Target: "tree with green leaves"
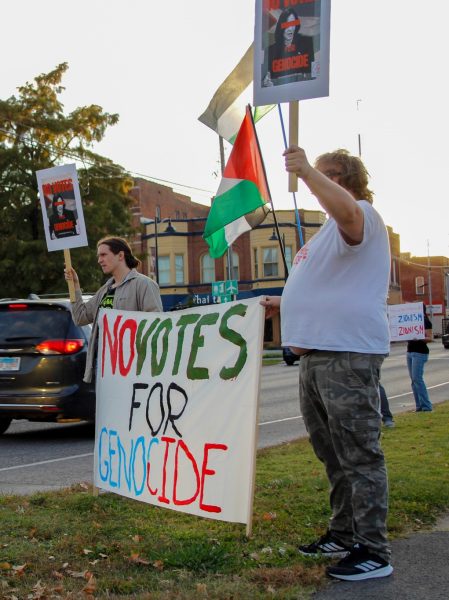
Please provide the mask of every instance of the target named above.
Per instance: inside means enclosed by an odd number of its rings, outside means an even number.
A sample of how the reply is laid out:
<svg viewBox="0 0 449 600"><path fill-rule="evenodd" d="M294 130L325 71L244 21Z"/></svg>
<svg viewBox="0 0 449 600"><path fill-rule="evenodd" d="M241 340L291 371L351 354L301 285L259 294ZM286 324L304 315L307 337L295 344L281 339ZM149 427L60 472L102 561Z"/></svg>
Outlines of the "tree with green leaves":
<svg viewBox="0 0 449 600"><path fill-rule="evenodd" d="M85 290L97 290L103 275L97 265L95 249L97 240L108 234L125 236L132 232L131 223L129 189L134 184L123 168L93 151L93 145L102 139L108 126L118 123L118 115L105 113L101 106L94 105L77 108L67 115L59 98L64 89L61 80L68 67L67 63L62 63L49 73L37 76L34 81L18 88L18 95L0 101L0 297L23 297L29 294L58 293L67 291L63 275L63 251L47 252L35 171L72 162L77 165L85 221L90 248L72 249L72 261L79 274Z"/></svg>

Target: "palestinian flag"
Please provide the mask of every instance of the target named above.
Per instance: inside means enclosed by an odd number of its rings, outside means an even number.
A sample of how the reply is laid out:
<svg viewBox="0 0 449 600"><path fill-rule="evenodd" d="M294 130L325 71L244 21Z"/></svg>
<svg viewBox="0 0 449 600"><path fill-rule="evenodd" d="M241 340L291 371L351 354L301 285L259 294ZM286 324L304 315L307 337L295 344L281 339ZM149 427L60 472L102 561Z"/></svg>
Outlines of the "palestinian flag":
<svg viewBox="0 0 449 600"><path fill-rule="evenodd" d="M209 253L212 258L218 258L222 256L233 242L243 233L249 231L263 221L269 211L267 204L271 200L250 107L248 106L223 174L223 178L209 212L203 236L209 247Z"/></svg>
<svg viewBox="0 0 449 600"><path fill-rule="evenodd" d="M245 114L248 103L252 101L253 69L253 45L251 45L238 64L216 91L207 108L198 120L212 129L229 142L233 144ZM274 105L258 106L254 110L254 121L256 122L274 107Z"/></svg>

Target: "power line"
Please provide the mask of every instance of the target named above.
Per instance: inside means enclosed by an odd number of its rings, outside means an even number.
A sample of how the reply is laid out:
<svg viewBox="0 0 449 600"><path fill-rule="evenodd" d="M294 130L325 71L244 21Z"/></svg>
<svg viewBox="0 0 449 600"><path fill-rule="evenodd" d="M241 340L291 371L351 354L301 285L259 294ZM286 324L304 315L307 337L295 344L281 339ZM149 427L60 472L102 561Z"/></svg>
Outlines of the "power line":
<svg viewBox="0 0 449 600"><path fill-rule="evenodd" d="M128 170L118 165L115 167L103 164L103 165L90 161L80 154L72 153L67 150L62 151L38 141L30 137L22 136L22 139L36 149L44 149L58 157L63 157L80 161L85 165L95 167L107 178L117 178L122 176L117 174L112 175L104 169L115 169L120 168L124 171L123 176L129 175L136 177L141 177L157 183L168 184L173 187L177 187L213 195L215 193L210 190L159 178L150 175ZM0 131L9 139L14 140L17 138L9 131L0 127ZM18 121L13 121L14 124L27 128L29 130L38 128L27 125ZM95 176L91 176L92 179L102 179L99 177Z"/></svg>

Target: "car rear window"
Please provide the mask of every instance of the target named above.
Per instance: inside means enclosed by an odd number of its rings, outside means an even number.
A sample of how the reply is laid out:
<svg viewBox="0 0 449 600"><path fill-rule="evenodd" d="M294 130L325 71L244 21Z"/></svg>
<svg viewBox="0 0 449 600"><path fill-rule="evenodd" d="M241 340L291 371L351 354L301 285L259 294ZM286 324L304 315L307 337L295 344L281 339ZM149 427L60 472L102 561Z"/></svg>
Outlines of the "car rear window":
<svg viewBox="0 0 449 600"><path fill-rule="evenodd" d="M0 305L0 341L5 343L20 340L32 338L49 338L54 339L65 338L71 321L71 317L70 312L61 307L35 306L23 304L20 308L13 304Z"/></svg>

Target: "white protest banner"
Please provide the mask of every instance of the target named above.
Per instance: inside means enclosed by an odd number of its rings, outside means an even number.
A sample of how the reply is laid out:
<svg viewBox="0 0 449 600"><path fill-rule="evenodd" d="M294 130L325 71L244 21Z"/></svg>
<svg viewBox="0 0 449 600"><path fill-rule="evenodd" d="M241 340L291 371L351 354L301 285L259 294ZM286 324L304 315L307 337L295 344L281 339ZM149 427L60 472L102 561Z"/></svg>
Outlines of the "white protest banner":
<svg viewBox="0 0 449 600"><path fill-rule="evenodd" d="M254 97L253 104L257 106L329 96L330 15L330 0L256 0L254 55Z"/></svg>
<svg viewBox="0 0 449 600"><path fill-rule="evenodd" d="M47 247L49 251L64 250L88 245L87 237L76 168L76 164L69 164L41 170L36 172Z"/></svg>
<svg viewBox="0 0 449 600"><path fill-rule="evenodd" d="M154 505L209 518L248 524L251 520L257 438L257 412L263 337L264 311L258 298L164 313L146 313L102 309L99 316L99 345L97 375L97 401L94 476L94 484L99 488Z"/></svg>
<svg viewBox="0 0 449 600"><path fill-rule="evenodd" d="M422 302L409 303L393 305L388 305L388 313L390 332L390 341L405 341L413 339L423 339L425 335L424 315Z"/></svg>

